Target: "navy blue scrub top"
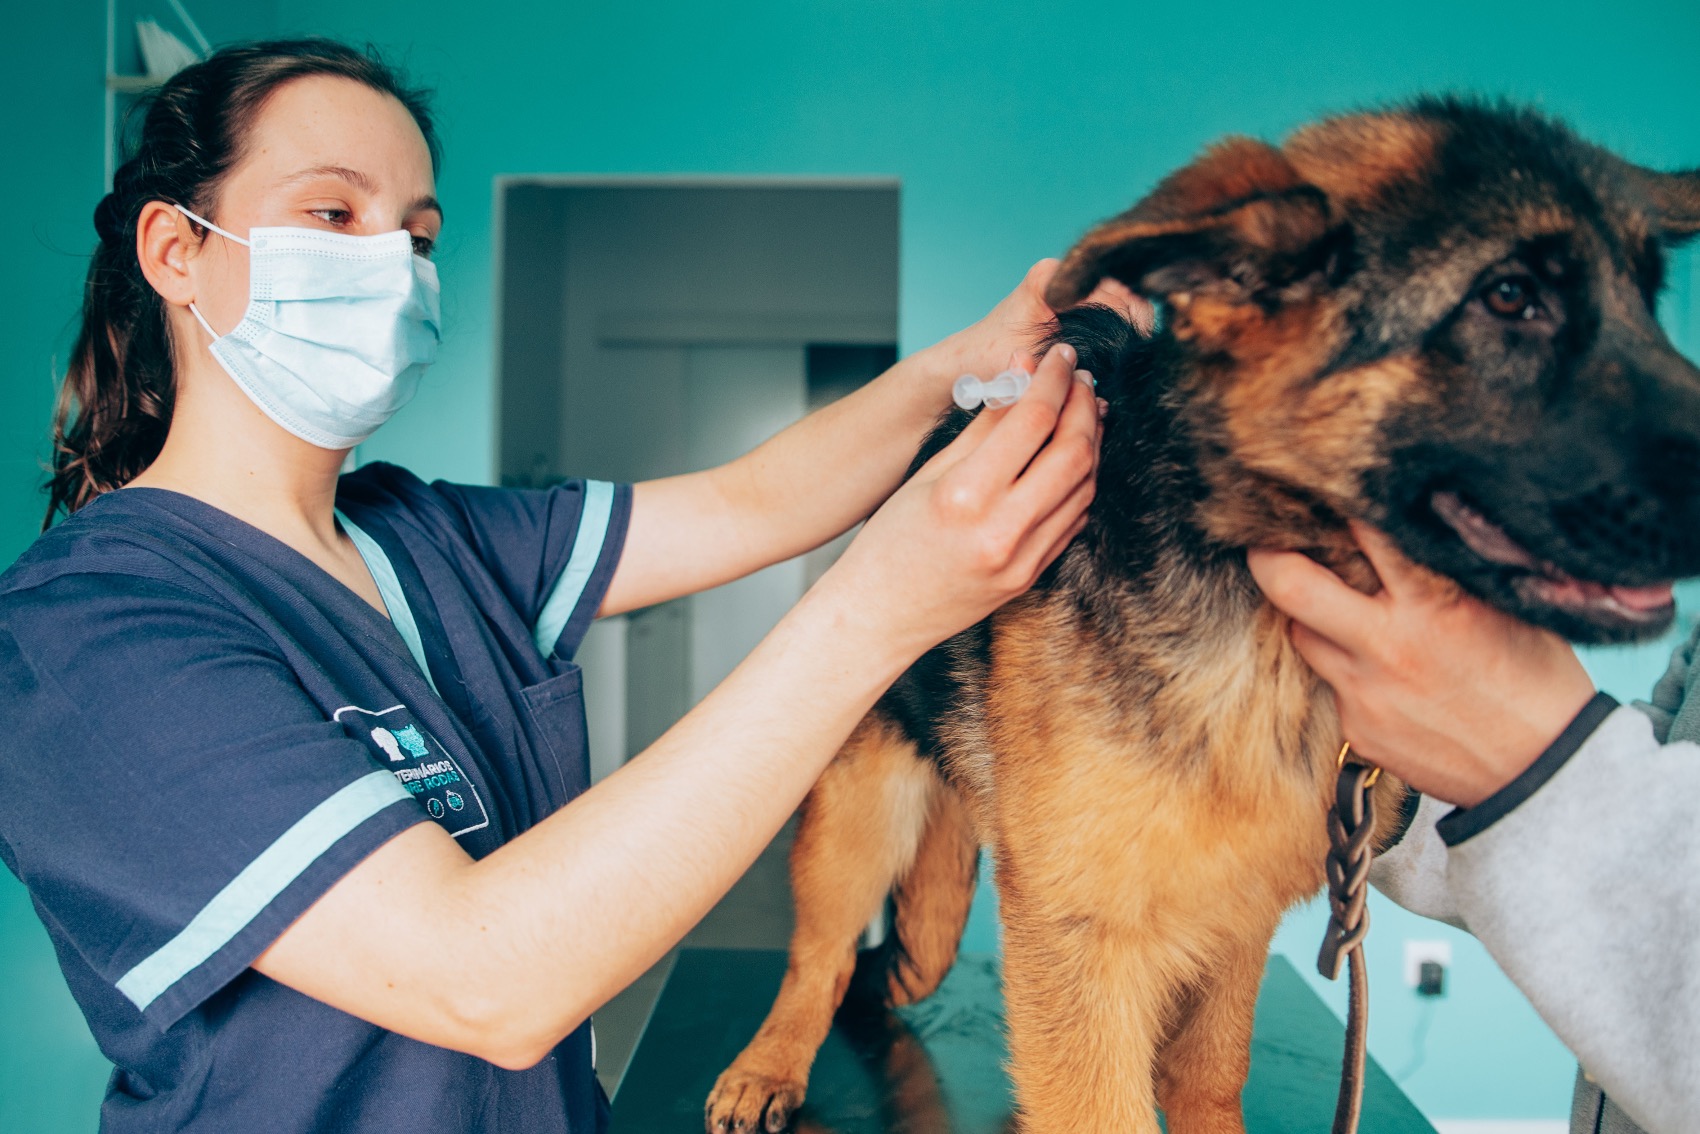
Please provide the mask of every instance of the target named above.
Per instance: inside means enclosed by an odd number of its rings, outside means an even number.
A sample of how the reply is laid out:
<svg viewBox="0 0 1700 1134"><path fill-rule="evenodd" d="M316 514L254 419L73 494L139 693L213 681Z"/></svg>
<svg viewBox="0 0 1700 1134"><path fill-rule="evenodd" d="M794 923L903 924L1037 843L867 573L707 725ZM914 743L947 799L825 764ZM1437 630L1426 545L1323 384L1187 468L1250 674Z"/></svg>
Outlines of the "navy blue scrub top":
<svg viewBox="0 0 1700 1134"><path fill-rule="evenodd" d="M429 484L394 466L371 465L341 478L338 513L382 589L393 622L295 551L233 517L179 493L141 488L106 493L44 536L0 579L0 859L26 884L99 1045L116 1066L101 1113L103 1132L594 1132L606 1125L607 1103L595 1081L589 1025L576 1030L538 1067L516 1072L382 1030L272 981L247 967L315 900L374 849L414 823L437 821L476 859L539 822L589 785L580 672L570 660L603 597L621 550L631 503L629 487L577 481L539 492ZM452 993L458 976L448 959L397 952L395 966L427 970ZM417 901L432 902L431 878L418 878Z"/></svg>

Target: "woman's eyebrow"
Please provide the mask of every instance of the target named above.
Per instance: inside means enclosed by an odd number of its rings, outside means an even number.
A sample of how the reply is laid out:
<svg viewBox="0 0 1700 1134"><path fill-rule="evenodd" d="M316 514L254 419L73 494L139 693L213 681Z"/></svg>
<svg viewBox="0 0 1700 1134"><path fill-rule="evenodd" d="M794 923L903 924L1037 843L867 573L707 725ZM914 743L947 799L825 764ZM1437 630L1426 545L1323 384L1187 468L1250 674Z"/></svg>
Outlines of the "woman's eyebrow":
<svg viewBox="0 0 1700 1134"><path fill-rule="evenodd" d="M334 177L340 179L365 192L375 194L377 190L376 182L364 172L343 166L335 165L324 165L296 172L287 177L281 182L281 186L289 186L322 177Z"/></svg>
<svg viewBox="0 0 1700 1134"><path fill-rule="evenodd" d="M410 204L407 212L411 213L424 210L436 211L440 223L444 218L444 211L439 201L433 196L427 195L419 198Z"/></svg>
<svg viewBox="0 0 1700 1134"><path fill-rule="evenodd" d="M379 191L376 182L368 175L362 171L339 165L324 165L300 171L285 178L280 184L285 187L320 177L334 177L342 180L366 193L375 194ZM424 195L410 203L406 211L411 213L423 210L435 211L442 218L443 210L439 201L433 195Z"/></svg>

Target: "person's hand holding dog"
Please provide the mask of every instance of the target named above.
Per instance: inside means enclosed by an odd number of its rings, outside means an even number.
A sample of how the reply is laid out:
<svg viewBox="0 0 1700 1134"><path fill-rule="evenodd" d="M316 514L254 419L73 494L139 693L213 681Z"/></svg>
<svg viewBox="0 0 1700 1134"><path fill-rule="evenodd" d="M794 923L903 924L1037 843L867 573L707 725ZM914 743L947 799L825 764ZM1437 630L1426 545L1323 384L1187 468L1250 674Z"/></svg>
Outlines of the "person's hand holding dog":
<svg viewBox="0 0 1700 1134"><path fill-rule="evenodd" d="M1464 807L1474 806L1515 779L1551 744L1596 691L1570 646L1558 636L1514 619L1464 594L1456 585L1409 561L1380 530L1354 523L1354 535L1384 585L1379 594L1364 596L1303 553L1254 550L1247 553L1251 571L1270 602L1293 619L1293 644L1335 694L1344 737L1357 753L1425 793Z"/></svg>
<svg viewBox="0 0 1700 1134"><path fill-rule="evenodd" d="M1020 284L980 320L919 353L934 356L938 361L927 366L928 372L940 375L940 409L949 402L949 383L965 372L987 379L1011 365L1031 366L1029 355L1034 338L1057 314L1044 300L1045 291L1061 262L1053 257L1032 264ZM1131 292L1123 283L1106 277L1084 302L1111 307L1128 318L1143 335L1151 334L1156 317L1150 301Z"/></svg>
<svg viewBox="0 0 1700 1134"><path fill-rule="evenodd" d="M878 510L820 586L846 590L860 621L878 623L884 641L912 657L977 621L1028 588L1082 528L1095 490L1101 427L1090 375L1075 369L1076 351L1066 344L1053 347L1034 368L1034 381L1024 397L1008 408L981 411L953 442L933 457Z"/></svg>

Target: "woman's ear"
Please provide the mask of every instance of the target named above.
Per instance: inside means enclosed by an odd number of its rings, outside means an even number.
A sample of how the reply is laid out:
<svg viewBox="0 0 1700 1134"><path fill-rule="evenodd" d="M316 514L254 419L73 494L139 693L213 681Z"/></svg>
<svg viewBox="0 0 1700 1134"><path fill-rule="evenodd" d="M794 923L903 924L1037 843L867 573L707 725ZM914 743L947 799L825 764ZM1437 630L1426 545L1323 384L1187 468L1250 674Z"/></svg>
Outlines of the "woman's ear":
<svg viewBox="0 0 1700 1134"><path fill-rule="evenodd" d="M190 220L172 205L162 201L149 201L142 209L137 222L136 250L141 270L150 284L166 302L184 307L197 297L191 265L202 244Z"/></svg>

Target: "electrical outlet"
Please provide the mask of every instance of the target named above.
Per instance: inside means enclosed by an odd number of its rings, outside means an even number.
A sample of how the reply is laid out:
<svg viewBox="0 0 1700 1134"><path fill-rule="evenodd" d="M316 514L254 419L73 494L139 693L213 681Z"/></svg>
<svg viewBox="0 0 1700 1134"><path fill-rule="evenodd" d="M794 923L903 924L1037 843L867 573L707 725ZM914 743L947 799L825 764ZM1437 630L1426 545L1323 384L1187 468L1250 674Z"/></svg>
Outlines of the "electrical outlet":
<svg viewBox="0 0 1700 1134"><path fill-rule="evenodd" d="M1404 983L1412 989L1421 988L1423 981L1422 965L1426 962L1438 963L1444 970L1450 970L1452 963L1452 943L1444 940L1406 940L1404 944Z"/></svg>

